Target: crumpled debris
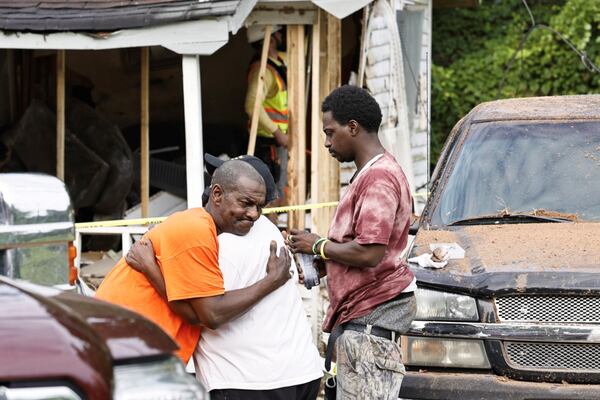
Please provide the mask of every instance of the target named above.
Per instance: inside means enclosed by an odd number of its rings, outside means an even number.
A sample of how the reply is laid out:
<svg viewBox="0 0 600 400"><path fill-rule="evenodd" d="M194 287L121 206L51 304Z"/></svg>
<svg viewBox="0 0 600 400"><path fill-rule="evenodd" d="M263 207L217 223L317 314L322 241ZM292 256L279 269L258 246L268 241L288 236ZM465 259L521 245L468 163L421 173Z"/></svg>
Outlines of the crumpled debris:
<svg viewBox="0 0 600 400"><path fill-rule="evenodd" d="M435 261L433 260L434 254L426 253L419 256L407 259L411 263L417 264L421 267L438 269L442 268L446 266L448 262L447 260Z"/></svg>
<svg viewBox="0 0 600 400"><path fill-rule="evenodd" d="M431 253L426 253L419 256L408 259L410 263L418 264L421 267L439 269L445 267L450 259L462 259L465 255L464 249L456 243L432 243L430 246Z"/></svg>
<svg viewBox="0 0 600 400"><path fill-rule="evenodd" d="M456 243L431 243L429 246L431 250L435 255L436 249L444 249L448 255L448 259L463 259L465 256L465 250L461 246Z"/></svg>

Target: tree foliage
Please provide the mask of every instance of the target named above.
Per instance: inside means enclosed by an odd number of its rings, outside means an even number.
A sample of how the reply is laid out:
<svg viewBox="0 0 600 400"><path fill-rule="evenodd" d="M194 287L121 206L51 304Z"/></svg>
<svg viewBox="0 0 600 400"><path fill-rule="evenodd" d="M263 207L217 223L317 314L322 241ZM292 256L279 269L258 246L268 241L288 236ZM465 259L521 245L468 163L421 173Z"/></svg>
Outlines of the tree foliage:
<svg viewBox="0 0 600 400"><path fill-rule="evenodd" d="M481 6L476 9L455 9L434 11L433 17L432 115L432 160L436 162L445 139L456 122L476 105L482 102L501 98L577 94L600 93L600 73L592 72L582 62L580 58L552 29L558 32L571 42L576 49L585 53L595 64L600 65L600 0L528 0L537 27L533 29L531 19L521 0L483 0ZM515 56L515 52L526 35L527 39Z"/></svg>

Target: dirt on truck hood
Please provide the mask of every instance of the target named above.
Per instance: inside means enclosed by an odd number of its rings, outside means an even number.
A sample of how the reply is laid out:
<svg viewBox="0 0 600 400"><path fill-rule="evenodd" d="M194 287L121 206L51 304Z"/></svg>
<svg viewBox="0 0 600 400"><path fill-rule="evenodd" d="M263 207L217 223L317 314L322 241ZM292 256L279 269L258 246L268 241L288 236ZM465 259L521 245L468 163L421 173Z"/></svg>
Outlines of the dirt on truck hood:
<svg viewBox="0 0 600 400"><path fill-rule="evenodd" d="M449 227L445 230L419 230L410 257L430 252L430 244L439 243L457 243L466 251L463 259L449 260L448 265L438 271L410 265L420 282L427 285L451 287L458 291L478 292L484 295L512 292L534 292L555 293L559 292L588 293L595 291L600 294L600 223L539 223L484 225Z"/></svg>

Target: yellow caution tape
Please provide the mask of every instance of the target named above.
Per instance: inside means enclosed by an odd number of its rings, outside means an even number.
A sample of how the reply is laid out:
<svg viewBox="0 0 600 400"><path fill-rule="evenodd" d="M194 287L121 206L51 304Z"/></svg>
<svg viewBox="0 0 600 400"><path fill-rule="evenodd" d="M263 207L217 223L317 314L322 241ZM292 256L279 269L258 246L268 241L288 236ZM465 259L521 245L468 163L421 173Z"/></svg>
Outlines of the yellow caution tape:
<svg viewBox="0 0 600 400"><path fill-rule="evenodd" d="M141 226L157 224L165 220L168 217L152 217L150 218L144 218L121 220L113 220L77 223L74 225L78 229L108 227L135 226ZM293 211L303 211L337 206L338 201L328 202L313 204L297 205L277 207L265 208L262 211L263 214L278 213L283 213ZM414 197L425 196L423 193L412 194Z"/></svg>
<svg viewBox="0 0 600 400"><path fill-rule="evenodd" d="M314 204L299 205L291 206L285 206L268 208L264 208L262 212L263 214L278 213L282 213L292 211L299 211L315 209L337 206L338 201L333 201L335 202L330 202Z"/></svg>
<svg viewBox="0 0 600 400"><path fill-rule="evenodd" d="M90 222L78 223L75 224L76 229L93 228L108 227L112 227L148 225L157 224L165 220L168 217L153 217L151 218L144 218L121 220L111 220Z"/></svg>
<svg viewBox="0 0 600 400"><path fill-rule="evenodd" d="M157 224L165 220L168 217L153 217L149 218L144 218L121 220L114 220L100 221L80 223L76 223L75 226L78 229L90 228L109 227L131 226L148 225ZM265 208L262 211L263 214L278 213L282 213L291 211L295 211L315 209L335 206L339 203L337 201L333 202L330 202L315 204L288 206Z"/></svg>

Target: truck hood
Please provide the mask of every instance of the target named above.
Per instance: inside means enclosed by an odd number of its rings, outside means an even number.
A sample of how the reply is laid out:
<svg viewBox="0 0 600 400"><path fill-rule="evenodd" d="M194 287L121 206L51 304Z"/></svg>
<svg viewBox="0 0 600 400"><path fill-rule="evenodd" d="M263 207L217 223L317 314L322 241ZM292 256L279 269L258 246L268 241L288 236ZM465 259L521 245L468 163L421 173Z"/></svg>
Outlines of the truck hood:
<svg viewBox="0 0 600 400"><path fill-rule="evenodd" d="M111 358L118 363L134 358L160 356L167 354L171 354L177 350L177 346L173 340L156 325L144 317L120 307L98 300L72 293L63 292L55 289L31 284L23 281L16 282L0 278L0 285L11 286L21 294L14 302L14 307L6 307L0 315L0 322L4 320L16 320L26 318L39 320L44 319L50 320L60 326L66 321L75 321L78 329L96 341L95 345L109 349Z"/></svg>
<svg viewBox="0 0 600 400"><path fill-rule="evenodd" d="M491 297L497 294L514 293L566 293L577 294L600 291L600 275L598 271L600 264L600 246L597 241L600 236L600 223L539 223L483 225L448 227L443 230L430 230L420 229L416 235L410 258L430 251L429 246L434 243L458 243L465 251L465 259L449 260L448 265L439 270L423 268L410 264L420 284L426 286L446 288L455 291Z"/></svg>

